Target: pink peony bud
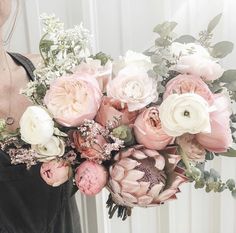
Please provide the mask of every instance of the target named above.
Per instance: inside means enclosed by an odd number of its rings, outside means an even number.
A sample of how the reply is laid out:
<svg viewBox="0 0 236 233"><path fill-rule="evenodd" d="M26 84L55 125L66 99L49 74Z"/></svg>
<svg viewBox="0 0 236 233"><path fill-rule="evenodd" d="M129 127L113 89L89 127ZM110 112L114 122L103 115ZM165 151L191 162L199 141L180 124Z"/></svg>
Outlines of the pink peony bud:
<svg viewBox="0 0 236 233"><path fill-rule="evenodd" d="M76 173L75 178L76 184L80 191L86 195L95 195L101 191L105 186L107 182L108 176L108 174L104 167L101 165L91 161L85 161L76 169Z"/></svg>
<svg viewBox="0 0 236 233"><path fill-rule="evenodd" d="M41 166L40 173L43 180L49 185L56 187L64 183L70 178L72 174L72 170L68 162L63 160L51 160L51 161L43 163Z"/></svg>

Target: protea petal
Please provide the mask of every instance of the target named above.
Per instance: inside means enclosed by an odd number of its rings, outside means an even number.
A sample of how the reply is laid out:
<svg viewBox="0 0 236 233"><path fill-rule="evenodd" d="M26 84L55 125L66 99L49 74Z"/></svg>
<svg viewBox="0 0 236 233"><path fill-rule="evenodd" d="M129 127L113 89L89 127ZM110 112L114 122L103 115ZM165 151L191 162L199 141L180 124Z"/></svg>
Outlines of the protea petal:
<svg viewBox="0 0 236 233"><path fill-rule="evenodd" d="M142 150L147 156L151 157L155 157L159 155L161 155L155 150L145 149Z"/></svg>
<svg viewBox="0 0 236 233"><path fill-rule="evenodd" d="M137 203L137 198L133 195L132 195L129 193L122 192L122 197L123 197L125 202L136 203Z"/></svg>
<svg viewBox="0 0 236 233"><path fill-rule="evenodd" d="M164 169L165 165L165 158L164 157L159 155L156 159L155 157L155 167L160 170L160 171Z"/></svg>
<svg viewBox="0 0 236 233"><path fill-rule="evenodd" d="M138 191L140 188L140 184L137 182L128 180L124 179L126 180L122 180L121 183L122 188L122 192L134 193Z"/></svg>
<svg viewBox="0 0 236 233"><path fill-rule="evenodd" d="M127 175L126 174L125 180L136 181L142 178L143 178L143 177L145 173L141 171L137 170L130 170Z"/></svg>
<svg viewBox="0 0 236 233"><path fill-rule="evenodd" d="M150 204L153 200L153 197L146 195L143 196L138 198L138 204L141 206L146 206Z"/></svg>
<svg viewBox="0 0 236 233"><path fill-rule="evenodd" d="M134 148L130 148L127 150L125 150L120 153L120 158L126 158L130 156L131 154L132 156L132 153L136 150Z"/></svg>
<svg viewBox="0 0 236 233"><path fill-rule="evenodd" d="M147 158L147 154L146 156L142 151L138 150L135 150L132 155L133 157L140 160L143 159Z"/></svg>
<svg viewBox="0 0 236 233"><path fill-rule="evenodd" d="M111 179L109 182L109 184L112 189L114 193L120 193L121 192L121 188L118 182L114 180Z"/></svg>
<svg viewBox="0 0 236 233"><path fill-rule="evenodd" d="M125 174L125 169L121 166L117 165L116 164L110 172L111 177L115 180L118 181L122 180L123 179Z"/></svg>
<svg viewBox="0 0 236 233"><path fill-rule="evenodd" d="M117 163L126 169L127 170L131 170L133 169L140 164L140 163L135 160L129 158L126 158L122 159Z"/></svg>
<svg viewBox="0 0 236 233"><path fill-rule="evenodd" d="M140 189L134 194L138 197L143 196L144 195L148 192L150 184L150 182L140 182Z"/></svg>
<svg viewBox="0 0 236 233"><path fill-rule="evenodd" d="M148 193L148 195L152 196L155 200L159 195L164 186L164 184L160 183L162 184L158 184L154 185Z"/></svg>

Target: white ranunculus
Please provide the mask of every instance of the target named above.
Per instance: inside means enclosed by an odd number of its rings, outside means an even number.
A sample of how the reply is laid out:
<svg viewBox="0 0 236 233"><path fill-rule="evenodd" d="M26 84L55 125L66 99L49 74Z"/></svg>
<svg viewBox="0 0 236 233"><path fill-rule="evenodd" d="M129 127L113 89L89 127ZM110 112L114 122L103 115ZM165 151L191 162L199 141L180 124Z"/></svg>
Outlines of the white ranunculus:
<svg viewBox="0 0 236 233"><path fill-rule="evenodd" d="M34 149L37 153L38 154L37 158L42 162L43 162L54 159L57 157L60 157L64 155L65 151L65 144L63 140L55 136L52 136L50 140L44 144L32 145L32 149Z"/></svg>
<svg viewBox="0 0 236 233"><path fill-rule="evenodd" d="M194 54L190 55L181 57L175 67L172 68L172 69L181 73L188 73L194 75L200 76L205 81L212 81L217 79L221 77L224 71L224 69L215 61L208 58L202 57L198 55Z"/></svg>
<svg viewBox="0 0 236 233"><path fill-rule="evenodd" d="M130 112L142 109L151 103L157 101L158 97L157 88L157 84L156 80L148 76L147 72L143 69L133 66L127 66L119 72L117 76L107 84L107 93L108 97L111 97L118 100L122 103L127 104L128 108Z"/></svg>
<svg viewBox="0 0 236 233"><path fill-rule="evenodd" d="M34 145L39 144L43 144L49 141L53 134L54 128L54 123L48 112L41 107L37 106L29 106L23 114L20 120L20 131L22 140L23 140L28 143Z"/></svg>
<svg viewBox="0 0 236 233"><path fill-rule="evenodd" d="M176 94L169 95L162 103L159 109L160 118L163 129L168 135L175 137L183 135L185 133L196 134L201 132L208 133L211 131L209 113L211 110L207 102L199 95L192 93L180 94L182 95Z"/></svg>
<svg viewBox="0 0 236 233"><path fill-rule="evenodd" d="M198 44L192 43L188 43L184 44L177 42L173 42L170 47L170 53L178 57L179 55L184 56L192 54L194 54L198 55L202 57L210 58L210 55L206 48L205 48Z"/></svg>
<svg viewBox="0 0 236 233"><path fill-rule="evenodd" d="M135 52L130 50L129 50L125 53L127 54L123 57L119 57L119 60L113 62L113 71L114 75L117 75L120 70L127 66L136 66L141 67L147 71L153 68L153 63L152 65L150 57L143 55L145 54Z"/></svg>

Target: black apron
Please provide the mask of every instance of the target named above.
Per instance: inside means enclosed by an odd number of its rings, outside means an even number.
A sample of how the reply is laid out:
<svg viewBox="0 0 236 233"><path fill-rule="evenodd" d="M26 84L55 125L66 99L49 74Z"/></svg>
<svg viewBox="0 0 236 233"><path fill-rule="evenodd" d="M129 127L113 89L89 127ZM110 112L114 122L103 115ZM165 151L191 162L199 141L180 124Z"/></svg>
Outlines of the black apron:
<svg viewBox="0 0 236 233"><path fill-rule="evenodd" d="M9 156L4 152L0 150L0 233L81 233L79 217L75 198L72 194L72 180L58 187L52 187L46 184L42 179L39 172L40 168L40 164L33 166L30 170L26 170L25 165L11 165ZM20 54L11 53L9 54L17 64L23 66L26 71L29 78L33 80L33 75L34 67L30 60Z"/></svg>

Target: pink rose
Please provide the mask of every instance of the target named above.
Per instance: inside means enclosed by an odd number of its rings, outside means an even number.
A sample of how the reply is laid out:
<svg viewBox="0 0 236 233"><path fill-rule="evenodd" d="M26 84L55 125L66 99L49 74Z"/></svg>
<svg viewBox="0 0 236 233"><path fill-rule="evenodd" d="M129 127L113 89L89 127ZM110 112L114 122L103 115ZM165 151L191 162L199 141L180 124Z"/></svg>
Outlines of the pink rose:
<svg viewBox="0 0 236 233"><path fill-rule="evenodd" d="M104 150L104 145L108 143L106 141L105 138L101 135L96 135L94 139L97 141L93 143L91 140L85 140L87 139L80 134L82 133L78 131L74 131L72 134L72 139L76 149L81 153L81 157L84 158L91 160L102 160L104 156L103 154ZM96 124L98 128L101 127L103 127L98 124Z"/></svg>
<svg viewBox="0 0 236 233"><path fill-rule="evenodd" d="M76 184L80 191L81 192L87 195L95 195L101 191L105 186L107 182L108 176L108 174L105 168L101 165L91 161L85 161L77 168L75 178Z"/></svg>
<svg viewBox="0 0 236 233"><path fill-rule="evenodd" d="M110 60L103 66L101 64L101 60L87 59L86 62L82 62L75 70L75 73L85 73L95 77L97 80L99 84L99 86L102 92L106 92L106 88L107 84L111 79L112 71L112 64Z"/></svg>
<svg viewBox="0 0 236 233"><path fill-rule="evenodd" d="M164 94L164 99L168 97L170 95L176 93L174 94L194 93L199 95L205 99L210 105L212 104L214 100L214 96L213 94L207 85L200 77L195 75L181 74L172 79L168 82L166 86L166 90Z"/></svg>
<svg viewBox="0 0 236 233"><path fill-rule="evenodd" d="M58 123L68 127L75 127L79 125L86 119L92 119L95 117L100 105L102 94L99 88L98 81L97 83L96 79L86 74L75 74L58 78L50 85L50 88L45 95L44 102L51 113L55 119Z"/></svg>
<svg viewBox="0 0 236 233"><path fill-rule="evenodd" d="M112 122L116 119L120 119L120 124L128 125L134 123L135 120L139 112L140 111L136 111L130 112L128 110L127 105L122 106L121 102L118 100L117 100L104 96L99 110L95 119L97 122L104 126L110 121L111 122Z"/></svg>
<svg viewBox="0 0 236 233"><path fill-rule="evenodd" d="M157 108L155 107L150 107L142 112L137 118L134 124L134 131L136 139L139 144L141 144L150 149L157 150L161 150L163 149L172 141L173 137L169 136L164 132L162 128L161 123L159 116L159 112Z"/></svg>
<svg viewBox="0 0 236 233"><path fill-rule="evenodd" d="M40 173L43 180L49 185L56 187L64 183L70 178L72 174L72 170L68 162L61 160L51 160L51 161L43 163L41 166Z"/></svg>
<svg viewBox="0 0 236 233"><path fill-rule="evenodd" d="M210 151L218 153L227 151L232 143L232 139L230 127L230 117L231 113L229 100L224 96L222 95L216 95L214 104L217 110L213 112L210 114L211 126L211 133L201 133L196 135L196 138L201 145L206 149Z"/></svg>
<svg viewBox="0 0 236 233"><path fill-rule="evenodd" d="M201 146L197 140L196 141L195 135L189 134L185 134L177 138L177 145L178 143L185 154L186 154L189 159L195 161L200 162L204 162L205 158L206 152L202 145Z"/></svg>

